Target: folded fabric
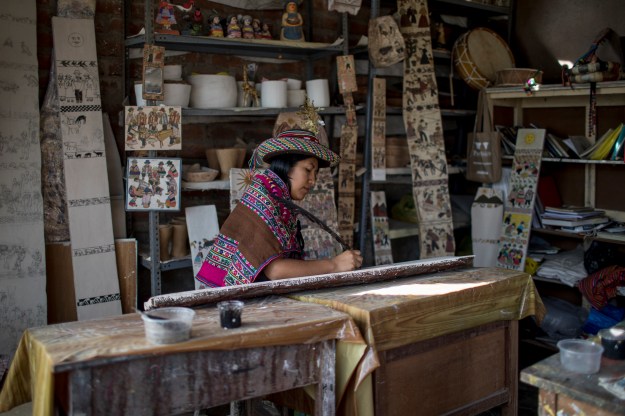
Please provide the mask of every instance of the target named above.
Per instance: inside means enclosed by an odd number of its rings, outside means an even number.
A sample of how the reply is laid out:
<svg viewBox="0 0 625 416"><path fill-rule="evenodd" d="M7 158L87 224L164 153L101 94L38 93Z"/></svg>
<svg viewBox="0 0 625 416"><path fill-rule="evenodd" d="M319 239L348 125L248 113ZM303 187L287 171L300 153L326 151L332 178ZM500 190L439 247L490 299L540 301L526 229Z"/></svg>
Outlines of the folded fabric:
<svg viewBox="0 0 625 416"><path fill-rule="evenodd" d="M579 289L582 294L595 309L601 309L608 304L609 300L615 297L617 293L618 286L625 286L625 267L615 265L606 267L590 275L579 282Z"/></svg>
<svg viewBox="0 0 625 416"><path fill-rule="evenodd" d="M573 250L563 251L557 254L545 256L545 260L538 270L536 274L540 277L558 280L567 285L573 287L582 279L588 276L584 264L584 252L583 247L579 246Z"/></svg>

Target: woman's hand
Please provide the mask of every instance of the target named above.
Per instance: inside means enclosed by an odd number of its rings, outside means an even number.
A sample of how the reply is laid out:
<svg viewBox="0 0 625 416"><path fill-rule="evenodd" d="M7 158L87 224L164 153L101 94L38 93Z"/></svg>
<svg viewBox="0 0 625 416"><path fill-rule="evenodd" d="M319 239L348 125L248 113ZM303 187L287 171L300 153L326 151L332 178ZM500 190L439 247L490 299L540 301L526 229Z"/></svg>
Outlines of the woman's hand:
<svg viewBox="0 0 625 416"><path fill-rule="evenodd" d="M332 262L334 266L334 272L339 272L350 271L358 268L362 265L363 259L361 255L359 250L347 250L332 259Z"/></svg>

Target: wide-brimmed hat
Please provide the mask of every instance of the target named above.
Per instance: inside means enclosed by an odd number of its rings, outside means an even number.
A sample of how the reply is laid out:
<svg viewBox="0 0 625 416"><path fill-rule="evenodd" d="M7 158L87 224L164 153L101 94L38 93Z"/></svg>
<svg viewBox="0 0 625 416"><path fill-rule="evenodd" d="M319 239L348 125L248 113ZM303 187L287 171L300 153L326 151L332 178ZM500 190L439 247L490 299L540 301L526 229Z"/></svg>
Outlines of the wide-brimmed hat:
<svg viewBox="0 0 625 416"><path fill-rule="evenodd" d="M269 163L273 157L284 154L294 154L309 155L315 157L319 160L319 167L332 167L337 165L340 161L340 157L326 146L320 143L316 136L312 132L304 130L287 130L261 143L256 150L257 156L264 162Z"/></svg>

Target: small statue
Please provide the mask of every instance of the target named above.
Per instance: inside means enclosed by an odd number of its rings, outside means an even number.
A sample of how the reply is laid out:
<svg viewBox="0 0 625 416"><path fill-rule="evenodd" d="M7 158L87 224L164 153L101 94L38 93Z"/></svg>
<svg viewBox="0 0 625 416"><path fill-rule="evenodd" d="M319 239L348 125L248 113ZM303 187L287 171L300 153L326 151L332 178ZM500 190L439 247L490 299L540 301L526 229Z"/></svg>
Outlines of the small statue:
<svg viewBox="0 0 625 416"><path fill-rule="evenodd" d="M174 5L166 1L160 1L156 18L155 23L160 26L160 29L157 29L157 32L167 34L179 34L179 31L172 29L172 26L177 23L175 13Z"/></svg>
<svg viewBox="0 0 625 416"><path fill-rule="evenodd" d="M248 98L252 98L252 105L255 107L260 107L259 97L256 88L249 83L248 70L247 66L243 64L243 80L242 85L243 93L243 103L248 103Z"/></svg>
<svg viewBox="0 0 625 416"><path fill-rule="evenodd" d="M196 7L193 14L192 19L190 34L195 36L199 36L203 34L204 30L203 25L203 17L202 13L200 9Z"/></svg>
<svg viewBox="0 0 625 416"><path fill-rule="evenodd" d="M254 37L254 32L252 24L252 17L249 15L245 15L241 17L242 23L242 38L247 39L253 39Z"/></svg>
<svg viewBox="0 0 625 416"><path fill-rule="evenodd" d="M227 31L227 37L230 38L240 38L242 37L241 28L238 19L236 15L231 15L228 20Z"/></svg>
<svg viewBox="0 0 625 416"><path fill-rule="evenodd" d="M209 17L209 36L214 37L218 37L223 38L224 36L224 32L220 17L217 13L213 14Z"/></svg>
<svg viewBox="0 0 625 416"><path fill-rule="evenodd" d="M261 35L259 36L263 39L269 39L269 40L273 39L272 32L271 34L270 28L268 23L262 23Z"/></svg>
<svg viewBox="0 0 625 416"><path fill-rule="evenodd" d="M259 19L255 18L252 20L252 24L253 34L255 39L259 39L262 38L262 34L261 23Z"/></svg>
<svg viewBox="0 0 625 416"><path fill-rule="evenodd" d="M282 17L282 25L280 39L290 41L304 41L303 24L303 20L301 15L298 11L298 7L296 1L289 1L286 5L285 12Z"/></svg>

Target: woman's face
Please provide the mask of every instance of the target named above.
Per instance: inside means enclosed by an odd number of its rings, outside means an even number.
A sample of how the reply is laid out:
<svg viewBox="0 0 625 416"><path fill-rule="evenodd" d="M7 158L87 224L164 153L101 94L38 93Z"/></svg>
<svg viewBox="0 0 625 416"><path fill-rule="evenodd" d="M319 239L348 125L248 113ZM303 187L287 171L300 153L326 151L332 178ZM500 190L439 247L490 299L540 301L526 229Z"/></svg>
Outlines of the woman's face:
<svg viewBox="0 0 625 416"><path fill-rule="evenodd" d="M315 184L319 167L317 158L312 157L298 161L289 171L288 176L290 180L291 196L293 200L300 201L306 196L314 185Z"/></svg>

